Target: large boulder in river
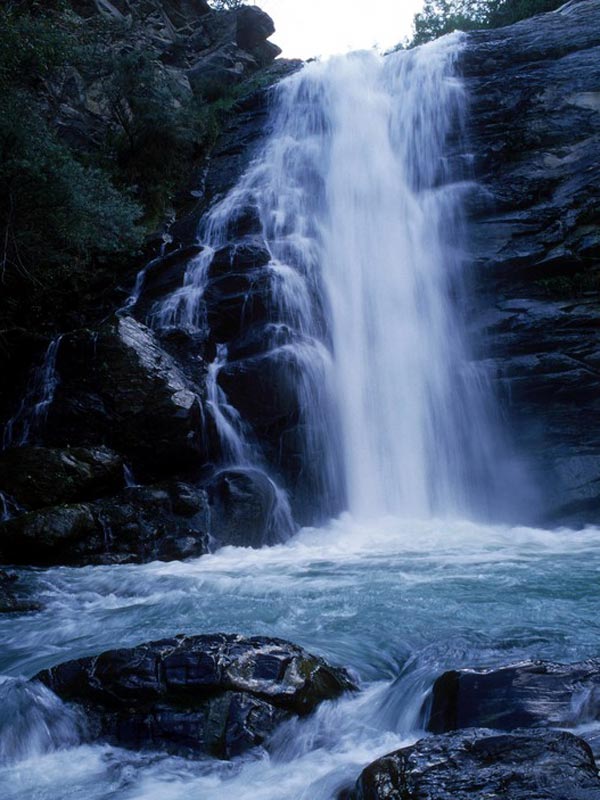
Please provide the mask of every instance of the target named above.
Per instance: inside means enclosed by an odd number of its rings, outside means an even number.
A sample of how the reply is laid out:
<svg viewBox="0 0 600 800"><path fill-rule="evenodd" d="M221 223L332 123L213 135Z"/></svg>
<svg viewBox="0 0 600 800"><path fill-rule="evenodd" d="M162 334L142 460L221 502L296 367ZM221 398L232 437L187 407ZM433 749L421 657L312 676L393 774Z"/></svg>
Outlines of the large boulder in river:
<svg viewBox="0 0 600 800"><path fill-rule="evenodd" d="M92 737L128 747L160 749L182 754L200 753L228 759L265 741L279 723L293 715L309 715L322 701L334 698L354 686L348 674L297 646L281 640L261 637L246 638L229 634L180 636L65 663L40 673L34 679L42 682L64 700L76 703L84 709L88 718Z"/></svg>
<svg viewBox="0 0 600 800"><path fill-rule="evenodd" d="M107 323L97 331L80 331L64 337L61 343L57 361L59 382L48 417L48 438L57 444L86 445L107 444L131 458L136 472L153 474L200 463L206 454L199 391L182 372L171 356L166 353L150 329L130 317L122 317Z"/></svg>
<svg viewBox="0 0 600 800"><path fill-rule="evenodd" d="M56 448L30 447L16 448L0 453L0 489L9 495L21 508L30 510L52 505L93 499L118 491L124 485L124 465L122 457L104 446L83 448Z"/></svg>
<svg viewBox="0 0 600 800"><path fill-rule="evenodd" d="M494 798L512 800L595 800L600 796L600 777L590 748L584 741L569 733L550 731L518 731L508 734L495 734L489 730L474 730L423 739L413 745L380 758L363 771L352 794L346 796L356 800L490 800Z"/></svg>
<svg viewBox="0 0 600 800"><path fill-rule="evenodd" d="M88 503L64 504L22 514L0 524L0 563L42 566L102 564L177 560L205 554L209 550L207 496L203 491L181 482L167 482L158 485L129 487L115 496Z"/></svg>
<svg viewBox="0 0 600 800"><path fill-rule="evenodd" d="M434 684L428 730L438 733L471 727L486 727L504 730L518 728L547 726L572 727L600 720L600 659L565 665L541 661L521 663L497 669L481 670L462 669L444 673Z"/></svg>
<svg viewBox="0 0 600 800"><path fill-rule="evenodd" d="M207 493L210 512L210 533L218 546L230 545L257 548L282 542L293 532L291 518L286 513L285 500L273 482L265 473L257 469L239 468L222 470L210 479L204 486Z"/></svg>

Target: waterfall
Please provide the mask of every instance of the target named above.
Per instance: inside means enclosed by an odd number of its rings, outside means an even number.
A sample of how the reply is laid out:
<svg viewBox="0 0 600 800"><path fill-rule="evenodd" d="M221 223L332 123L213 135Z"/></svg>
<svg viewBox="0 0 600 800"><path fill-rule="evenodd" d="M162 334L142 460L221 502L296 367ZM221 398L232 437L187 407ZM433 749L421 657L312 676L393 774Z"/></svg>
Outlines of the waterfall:
<svg viewBox="0 0 600 800"><path fill-rule="evenodd" d="M368 51L312 64L281 82L275 91L269 141L232 191L215 204L204 219L199 238L205 249L190 263L183 287L164 300L154 312L159 325L201 329L207 325L203 301L215 252L235 239L236 222L245 208L256 214L268 252L270 309L264 350L272 361L284 362L300 408L300 452L306 469L313 469L308 502L333 512L347 506L353 514L366 517L388 513L417 517L447 514L487 513L506 489L503 451L487 380L469 356L463 325L473 303L466 288L464 197L474 187L460 152L467 108L465 90L455 71L464 35L455 34L414 50L383 57ZM228 361L224 347L209 371L213 415L227 453L248 454L248 445L240 436L245 422L218 386L216 376Z"/></svg>
<svg viewBox="0 0 600 800"><path fill-rule="evenodd" d="M464 227L460 203L468 183L447 155L449 138L457 138L463 126L466 102L463 88L454 71L463 38L457 34L420 49L383 58L373 53L359 53L311 66L281 86L275 160L271 158L271 178L262 194L280 257L299 258L307 271L319 270L327 302L333 353L333 375L344 450L344 470L350 511L359 515L394 513L416 516L471 510L481 499L482 486L493 472L493 445L481 378L468 360L460 319L466 300L462 279Z"/></svg>
<svg viewBox="0 0 600 800"><path fill-rule="evenodd" d="M328 430L340 425L346 497L354 515L371 516L389 513L423 517L488 511L498 493L501 451L489 390L484 377L470 360L463 329L469 299L464 280L466 227L462 210L464 196L473 187L461 157L450 158L451 143L460 144L467 108L464 88L455 71L465 37L458 33L421 48L384 57L366 51L313 64L280 84L272 138L251 174L265 234L276 263L288 265L283 284L297 300L297 327L306 335L318 338L331 350L330 380L335 398L333 411L313 393L303 396L309 420L328 413ZM330 452L323 469L331 469L339 439L322 434L321 452ZM309 298L319 292L326 325L320 329L318 308ZM308 291L303 292L296 286L300 274Z"/></svg>

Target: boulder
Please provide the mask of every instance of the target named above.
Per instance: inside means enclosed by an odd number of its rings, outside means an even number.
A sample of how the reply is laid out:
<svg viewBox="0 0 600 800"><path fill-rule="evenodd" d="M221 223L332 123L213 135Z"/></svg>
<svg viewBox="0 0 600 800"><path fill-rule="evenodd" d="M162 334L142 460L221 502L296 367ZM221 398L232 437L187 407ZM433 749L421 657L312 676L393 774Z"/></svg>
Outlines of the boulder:
<svg viewBox="0 0 600 800"><path fill-rule="evenodd" d="M284 500L280 495L273 482L266 474L257 469L239 468L221 470L204 485L208 498L210 513L210 533L217 546L228 545L259 548L266 545L271 545L284 541L293 531L293 523Z"/></svg>
<svg viewBox="0 0 600 800"><path fill-rule="evenodd" d="M131 317L121 317L103 324L98 331L78 331L63 338L57 362L59 381L48 416L49 443L77 445L107 444L126 455L137 473L151 475L200 463L206 454L199 389L186 378L172 357L166 353L151 330Z"/></svg>
<svg viewBox="0 0 600 800"><path fill-rule="evenodd" d="M37 566L102 564L176 560L201 555L208 552L208 512L205 492L177 481L150 486L137 486L128 488L116 496L92 502L55 506L17 516L0 524L0 563L20 564Z"/></svg>
<svg viewBox="0 0 600 800"><path fill-rule="evenodd" d="M41 447L27 447L11 449L0 454L0 486L22 509L31 510L63 503L70 503L82 500L92 500L119 490L124 486L124 462L120 456L107 448L100 447L54 449Z"/></svg>
<svg viewBox="0 0 600 800"><path fill-rule="evenodd" d="M264 742L279 723L293 715L307 715L323 702L355 688L348 674L297 646L281 640L262 637L247 638L230 634L179 636L126 649L108 651L97 656L64 663L36 675L34 679L48 687L62 699L83 707L94 740L104 740L127 747L160 749L180 754L206 754L222 758L229 758Z"/></svg>
<svg viewBox="0 0 600 800"><path fill-rule="evenodd" d="M569 733L552 731L518 731L508 734L496 734L490 731L473 729L468 731L423 739L413 745L380 758L363 771L353 792L345 796L357 800L459 800L488 800L493 797L514 800L593 800L600 796L600 777L590 748L583 740Z"/></svg>
<svg viewBox="0 0 600 800"><path fill-rule="evenodd" d="M427 726L428 730L437 733L472 727L485 727L503 730L540 726L574 727L589 722L600 720L600 659L570 664L559 664L541 661L525 662L497 669L483 670L464 669L446 672L436 680L433 689L430 714Z"/></svg>

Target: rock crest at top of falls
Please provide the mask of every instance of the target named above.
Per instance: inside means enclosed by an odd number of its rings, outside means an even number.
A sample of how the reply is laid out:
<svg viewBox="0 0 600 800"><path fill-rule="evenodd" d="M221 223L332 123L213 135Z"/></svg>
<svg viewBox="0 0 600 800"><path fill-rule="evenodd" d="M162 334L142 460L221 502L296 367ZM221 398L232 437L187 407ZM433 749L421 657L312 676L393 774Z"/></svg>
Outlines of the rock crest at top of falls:
<svg viewBox="0 0 600 800"><path fill-rule="evenodd" d="M291 716L309 714L322 702L356 688L347 671L329 665L296 645L278 639L221 634L194 636L183 635L127 649L108 651L97 656L64 663L36 675L33 680L39 680L64 700L77 704L85 710L93 739L107 740L128 747L149 747L179 753L203 753L227 759L264 742L279 724Z"/></svg>

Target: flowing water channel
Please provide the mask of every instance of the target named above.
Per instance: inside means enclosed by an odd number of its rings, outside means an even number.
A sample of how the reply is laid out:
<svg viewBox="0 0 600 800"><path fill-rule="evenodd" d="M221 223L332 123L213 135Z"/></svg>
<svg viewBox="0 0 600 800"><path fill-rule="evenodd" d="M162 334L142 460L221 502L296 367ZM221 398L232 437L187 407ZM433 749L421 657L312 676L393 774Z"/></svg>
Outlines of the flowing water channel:
<svg viewBox="0 0 600 800"><path fill-rule="evenodd" d="M283 83L277 94L272 135L263 152L233 192L209 213L201 238L207 247L189 268L185 286L159 307L155 324L202 329L202 297L211 255L225 240L229 218L240 200L258 205L279 289L279 309L296 335L287 349L302 367L307 459L321 457L321 491L345 495L349 511L319 528L305 528L283 544L259 550L231 547L189 562L21 571L23 579L42 605L40 613L0 616L0 706L0 783L3 800L332 800L374 758L423 736L424 712L433 680L446 669L462 666L494 666L534 657L573 661L599 655L600 633L597 592L600 575L600 530L554 531L470 521L513 506L522 475L508 458L486 379L470 361L462 324L469 305L461 200L470 183L465 163L447 157L450 139L458 137L466 121L467 99L453 69L464 40L458 35L417 51L386 58L363 53L310 66ZM49 693L22 680L57 662L175 634L219 631L280 636L353 670L362 691L322 705L311 717L283 725L266 746L229 762L187 759L85 743L78 717ZM256 464L261 461L243 423L216 381L229 355L223 346L209 372L209 402L230 463ZM576 721L595 744L597 732L583 719Z"/></svg>

